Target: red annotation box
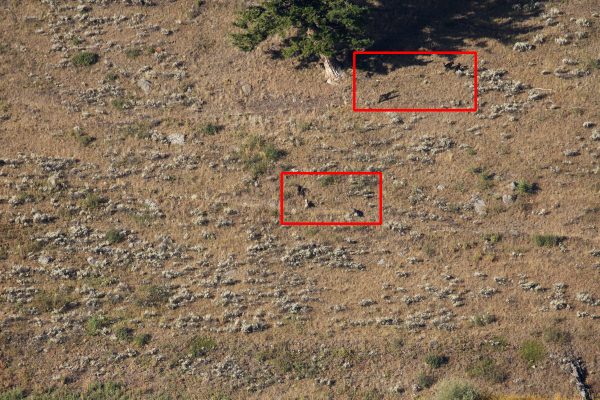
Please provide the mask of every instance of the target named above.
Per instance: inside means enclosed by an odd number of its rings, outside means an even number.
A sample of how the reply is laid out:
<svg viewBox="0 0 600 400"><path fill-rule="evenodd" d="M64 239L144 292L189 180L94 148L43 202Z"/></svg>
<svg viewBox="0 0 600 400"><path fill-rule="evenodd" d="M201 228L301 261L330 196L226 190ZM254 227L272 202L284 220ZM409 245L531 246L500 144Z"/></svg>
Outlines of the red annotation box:
<svg viewBox="0 0 600 400"><path fill-rule="evenodd" d="M352 106L354 112L476 112L478 108L478 53L475 51L353 51L352 95ZM363 108L357 107L357 56L361 55L400 55L448 55L452 56L469 55L473 56L473 64L474 90L472 107L468 108Z"/></svg>
<svg viewBox="0 0 600 400"><path fill-rule="evenodd" d="M330 171L308 172L282 171L280 174L280 195L279 199L280 215L280 224L290 226L324 225L335 226L353 226L376 225L382 225L383 219L383 177L382 172L358 171ZM285 177L295 175L339 175L376 176L378 180L378 219L374 221L285 221L284 205L285 201L284 196Z"/></svg>

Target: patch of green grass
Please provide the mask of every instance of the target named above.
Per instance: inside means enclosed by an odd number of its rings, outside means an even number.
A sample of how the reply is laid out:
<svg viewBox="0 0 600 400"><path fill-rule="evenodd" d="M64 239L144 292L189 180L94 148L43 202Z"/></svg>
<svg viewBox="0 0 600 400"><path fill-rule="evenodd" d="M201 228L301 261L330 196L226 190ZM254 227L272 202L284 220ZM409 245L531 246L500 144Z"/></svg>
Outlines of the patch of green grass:
<svg viewBox="0 0 600 400"><path fill-rule="evenodd" d="M483 240L493 245L498 243L502 240L503 236L501 233L489 233L483 235Z"/></svg>
<svg viewBox="0 0 600 400"><path fill-rule="evenodd" d="M422 388L427 389L431 387L435 384L436 380L434 376L427 374L422 373L417 376L417 385Z"/></svg>
<svg viewBox="0 0 600 400"><path fill-rule="evenodd" d="M201 133L205 135L212 136L217 134L223 130L225 128L221 125L219 125L212 123L207 123L201 127Z"/></svg>
<svg viewBox="0 0 600 400"><path fill-rule="evenodd" d="M111 322L107 317L100 315L94 315L89 318L86 323L85 328L87 334L91 336L96 336L100 333L102 329L109 326Z"/></svg>
<svg viewBox="0 0 600 400"><path fill-rule="evenodd" d="M41 289L34 297L31 304L40 312L49 312L61 310L64 310L69 307L70 304L73 300L71 296L67 293L59 290L50 292L45 291Z"/></svg>
<svg viewBox="0 0 600 400"><path fill-rule="evenodd" d="M99 60L99 55L96 53L88 51L81 51L71 57L71 61L73 65L78 66L90 66L96 64Z"/></svg>
<svg viewBox="0 0 600 400"><path fill-rule="evenodd" d="M131 342L133 338L133 335L134 331L131 327L123 326L118 328L115 332L116 337L120 340L126 342Z"/></svg>
<svg viewBox="0 0 600 400"><path fill-rule="evenodd" d="M485 168L481 167L476 167L471 169L471 172L477 175L479 180L479 184L480 189L484 190L489 189L494 186L493 179L495 175L493 172L488 172Z"/></svg>
<svg viewBox="0 0 600 400"><path fill-rule="evenodd" d="M481 378L491 383L500 383L505 382L508 378L508 373L502 368L498 365L494 359L487 357L477 361L467 369L468 376L475 378Z"/></svg>
<svg viewBox="0 0 600 400"><path fill-rule="evenodd" d="M325 187L333 185L338 182L339 178L333 175L327 175L319 179L321 186Z"/></svg>
<svg viewBox="0 0 600 400"><path fill-rule="evenodd" d="M447 356L439 354L430 354L425 357L425 363L432 368L440 368L445 365L449 362L449 358Z"/></svg>
<svg viewBox="0 0 600 400"><path fill-rule="evenodd" d="M598 59L590 58L586 60L584 64L585 65L585 69L589 70L600 69L600 59Z"/></svg>
<svg viewBox="0 0 600 400"><path fill-rule="evenodd" d="M206 355L209 352L216 348L216 342L212 338L205 336L195 336L190 342L188 347L189 353L192 357L198 357Z"/></svg>
<svg viewBox="0 0 600 400"><path fill-rule="evenodd" d="M171 290L165 286L152 285L150 286L142 287L138 299L138 304L142 306L149 307L157 307L166 303L168 299L171 294Z"/></svg>
<svg viewBox="0 0 600 400"><path fill-rule="evenodd" d="M139 334L134 336L133 341L134 344L139 347L143 347L150 343L151 339L151 335L146 333L147 334Z"/></svg>
<svg viewBox="0 0 600 400"><path fill-rule="evenodd" d="M241 159L247 169L256 177L267 172L273 163L283 158L287 154L285 151L278 148L271 142L264 138L256 136L251 136L244 143L241 150Z"/></svg>
<svg viewBox="0 0 600 400"><path fill-rule="evenodd" d="M121 97L116 97L118 98L114 98L111 102L112 106L119 110L124 110L129 109L133 106L132 105L131 101Z"/></svg>
<svg viewBox="0 0 600 400"><path fill-rule="evenodd" d="M11 389L1 392L0 393L0 400L21 400L26 398L26 394L22 390L18 388L13 388L15 389Z"/></svg>
<svg viewBox="0 0 600 400"><path fill-rule="evenodd" d="M125 135L134 137L138 139L147 139L151 137L150 126L148 123L140 122L130 124L126 125L120 128L120 132Z"/></svg>
<svg viewBox="0 0 600 400"><path fill-rule="evenodd" d="M485 313L482 314L478 314L471 317L471 321L474 326L478 326L480 327L488 325L497 321L496 315Z"/></svg>
<svg viewBox="0 0 600 400"><path fill-rule="evenodd" d="M0 246L0 260L4 260L8 259L9 254L8 249L6 246Z"/></svg>
<svg viewBox="0 0 600 400"><path fill-rule="evenodd" d="M545 341L550 343L561 344L566 344L570 342L572 337L570 333L566 331L553 327L551 327L544 330L543 335Z"/></svg>
<svg viewBox="0 0 600 400"><path fill-rule="evenodd" d="M114 244L122 242L125 238L125 234L123 234L120 230L114 229L109 229L105 235L105 239L111 244Z"/></svg>
<svg viewBox="0 0 600 400"><path fill-rule="evenodd" d="M519 180L516 184L516 189L518 193L525 194L535 194L539 189L538 185L535 183L531 183L525 180Z"/></svg>
<svg viewBox="0 0 600 400"><path fill-rule="evenodd" d="M128 48L124 50L125 55L129 58L136 58L143 54L143 50L141 48L133 47L132 48Z"/></svg>
<svg viewBox="0 0 600 400"><path fill-rule="evenodd" d="M471 384L466 382L451 380L441 382L436 392L434 400L484 400L486 397L481 391Z"/></svg>
<svg viewBox="0 0 600 400"><path fill-rule="evenodd" d="M88 146L96 140L96 138L80 130L76 130L72 131L72 136L77 140L79 144L85 147Z"/></svg>
<svg viewBox="0 0 600 400"><path fill-rule="evenodd" d="M534 365L542 361L546 356L546 351L544 345L540 342L536 340L528 340L523 342L519 349L519 353L520 357L530 365Z"/></svg>
<svg viewBox="0 0 600 400"><path fill-rule="evenodd" d="M566 239L564 236L562 236L551 234L539 234L533 236L533 240L536 245L540 247L553 247L557 246Z"/></svg>
<svg viewBox="0 0 600 400"><path fill-rule="evenodd" d="M84 207L89 210L97 209L101 204L105 202L105 200L99 196L94 193L88 193L82 203L83 207Z"/></svg>
<svg viewBox="0 0 600 400"><path fill-rule="evenodd" d="M64 388L47 390L43 392L28 393L18 388L15 388L4 391L0 391L0 400L132 400L140 397L134 397L129 393L125 389L122 385L112 382L106 382L104 383L93 383L86 389L82 391L75 391ZM165 400L169 397L149 397L153 399L161 399Z"/></svg>

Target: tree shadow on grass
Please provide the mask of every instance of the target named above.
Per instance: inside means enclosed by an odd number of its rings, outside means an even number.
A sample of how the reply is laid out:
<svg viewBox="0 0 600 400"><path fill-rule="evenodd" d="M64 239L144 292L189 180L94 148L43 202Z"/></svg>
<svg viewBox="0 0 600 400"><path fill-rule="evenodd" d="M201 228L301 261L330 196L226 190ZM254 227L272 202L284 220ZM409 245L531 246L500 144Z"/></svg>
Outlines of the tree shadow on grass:
<svg viewBox="0 0 600 400"><path fill-rule="evenodd" d="M543 1L503 0L378 0L379 5L373 9L368 30L375 43L367 50L378 51L445 50L466 50L465 45L474 43L478 47L485 47L487 40L492 39L510 45L520 36L542 28L538 26L534 27L523 25L526 21L543 13ZM392 70L411 65L422 65L426 63L421 57L405 56L388 57L374 56L360 56L357 60L357 68L374 73L385 74Z"/></svg>

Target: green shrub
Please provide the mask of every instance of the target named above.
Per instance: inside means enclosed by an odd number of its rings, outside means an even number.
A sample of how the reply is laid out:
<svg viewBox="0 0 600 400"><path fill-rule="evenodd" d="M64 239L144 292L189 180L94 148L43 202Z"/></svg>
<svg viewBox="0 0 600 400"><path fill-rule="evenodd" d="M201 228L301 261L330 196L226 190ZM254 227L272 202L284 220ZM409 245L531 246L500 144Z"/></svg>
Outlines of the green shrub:
<svg viewBox="0 0 600 400"><path fill-rule="evenodd" d="M124 234L120 231L116 229L111 229L105 234L105 238L110 244L114 244L122 242L125 238L125 234Z"/></svg>
<svg viewBox="0 0 600 400"><path fill-rule="evenodd" d="M115 332L116 337L120 340L122 341L129 342L133 339L133 334L134 330L131 328L124 326L123 327L119 327Z"/></svg>
<svg viewBox="0 0 600 400"><path fill-rule="evenodd" d="M196 336L190 341L189 348L189 354L193 357L197 357L206 355L209 351L213 350L216 346L216 342L212 338L204 336Z"/></svg>
<svg viewBox="0 0 600 400"><path fill-rule="evenodd" d="M444 355L434 354L430 354L425 357L425 361L427 365L428 365L432 368L440 368L445 365L449 362L449 358L448 357Z"/></svg>
<svg viewBox="0 0 600 400"><path fill-rule="evenodd" d="M99 59L99 55L97 53L86 51L82 51L72 56L71 61L75 66L90 66L97 63Z"/></svg>
<svg viewBox="0 0 600 400"><path fill-rule="evenodd" d="M140 122L129 124L120 128L120 132L125 135L134 137L138 139L147 139L151 137L150 126L148 123Z"/></svg>
<svg viewBox="0 0 600 400"><path fill-rule="evenodd" d="M484 400L486 396L472 385L468 383L459 381L443 381L440 385L436 392L435 400Z"/></svg>
<svg viewBox="0 0 600 400"><path fill-rule="evenodd" d="M205 135L212 136L218 133L223 130L223 126L211 123L208 123L203 126L202 125L201 132Z"/></svg>
<svg viewBox="0 0 600 400"><path fill-rule="evenodd" d="M96 140L95 137L91 136L88 134L80 130L75 130L72 132L72 136L77 140L79 144L85 147L89 146L92 143Z"/></svg>
<svg viewBox="0 0 600 400"><path fill-rule="evenodd" d="M141 347L143 347L151 342L151 335L146 333L147 334L141 334L137 335L133 338L133 342L136 346Z"/></svg>
<svg viewBox="0 0 600 400"><path fill-rule="evenodd" d="M500 242L502 240L503 236L501 233L489 233L483 235L483 240L491 244L496 244Z"/></svg>
<svg viewBox="0 0 600 400"><path fill-rule="evenodd" d="M26 398L25 393L20 389L16 388L14 389L10 389L6 391L2 392L0 392L0 400L21 400Z"/></svg>
<svg viewBox="0 0 600 400"><path fill-rule="evenodd" d="M435 377L427 374L422 373L418 375L417 380L417 385L422 388L426 389L432 387L435 383Z"/></svg>
<svg viewBox="0 0 600 400"><path fill-rule="evenodd" d="M93 336L97 336L102 329L110 325L110 321L107 317L100 315L91 316L87 321L85 327L87 335Z"/></svg>
<svg viewBox="0 0 600 400"><path fill-rule="evenodd" d="M516 191L522 194L533 194L537 192L539 188L538 188L537 184L533 183L529 183L528 181L524 180L519 180L516 184Z"/></svg>
<svg viewBox="0 0 600 400"><path fill-rule="evenodd" d="M241 159L244 164L253 174L256 177L267 172L272 164L285 156L288 153L276 147L269 141L263 138L255 136L248 138L242 147L241 154Z"/></svg>
<svg viewBox="0 0 600 400"><path fill-rule="evenodd" d="M142 306L151 307L156 307L161 305L167 302L170 295L171 295L171 291L168 287L164 286L150 285L152 286L143 287L139 296L138 300L138 304Z"/></svg>
<svg viewBox="0 0 600 400"><path fill-rule="evenodd" d="M533 240L536 245L540 247L552 247L557 246L566 239L565 237L551 234L542 234L538 235L534 235Z"/></svg>
<svg viewBox="0 0 600 400"><path fill-rule="evenodd" d="M83 206L88 209L90 210L98 208L100 204L104 203L104 199L93 193L88 193L86 197L83 202Z"/></svg>
<svg viewBox="0 0 600 400"><path fill-rule="evenodd" d="M491 358L483 358L475 363L467 369L467 373L472 377L478 378L482 378L492 383L501 383L507 380L508 374L499 366L497 364L495 360Z"/></svg>
<svg viewBox="0 0 600 400"><path fill-rule="evenodd" d="M482 327L483 326L496 322L497 319L495 315L486 313L482 314L478 314L471 317L471 321L473 325Z"/></svg>
<svg viewBox="0 0 600 400"><path fill-rule="evenodd" d="M143 52L143 50L139 48L129 48L125 50L125 53L128 58L136 58L140 56Z"/></svg>
<svg viewBox="0 0 600 400"><path fill-rule="evenodd" d="M62 291L54 291L50 293L41 289L34 297L32 301L32 305L40 312L48 312L66 309L69 305L73 299L67 294Z"/></svg>
<svg viewBox="0 0 600 400"><path fill-rule="evenodd" d="M520 346L519 353L522 359L530 365L534 365L539 362L543 360L546 356L546 351L542 343L536 340L527 340Z"/></svg>

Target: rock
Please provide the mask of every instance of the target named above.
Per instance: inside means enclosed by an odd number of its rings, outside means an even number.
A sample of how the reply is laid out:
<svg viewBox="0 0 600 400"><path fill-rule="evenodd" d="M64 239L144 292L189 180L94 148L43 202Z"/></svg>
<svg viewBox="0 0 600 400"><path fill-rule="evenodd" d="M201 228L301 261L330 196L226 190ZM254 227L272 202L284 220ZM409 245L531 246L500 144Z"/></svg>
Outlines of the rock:
<svg viewBox="0 0 600 400"><path fill-rule="evenodd" d="M583 123L583 127L589 129L596 127L596 123L589 121L587 121Z"/></svg>
<svg viewBox="0 0 600 400"><path fill-rule="evenodd" d="M595 141L600 141L600 129L595 129L597 130L594 130L591 136L591 139Z"/></svg>
<svg viewBox="0 0 600 400"><path fill-rule="evenodd" d="M564 155L568 157L573 157L578 156L581 154L579 150L575 149L568 149L563 152Z"/></svg>
<svg viewBox="0 0 600 400"><path fill-rule="evenodd" d="M184 145L185 143L185 135L180 133L173 133L175 134L170 134L167 136L167 140L169 144Z"/></svg>
<svg viewBox="0 0 600 400"><path fill-rule="evenodd" d="M151 82L145 79L139 79L137 82L138 87L146 94L149 94L151 91L152 87Z"/></svg>
<svg viewBox="0 0 600 400"><path fill-rule="evenodd" d="M535 46L527 42L516 42L513 47L513 50L515 51L522 52L534 50Z"/></svg>
<svg viewBox="0 0 600 400"><path fill-rule="evenodd" d="M485 202L481 199L476 199L473 201L473 205L475 212L479 215L485 215L487 211L487 207Z"/></svg>
<svg viewBox="0 0 600 400"><path fill-rule="evenodd" d="M241 90L244 95L249 96L251 94L252 90L252 86L248 84L244 84L243 86L242 84Z"/></svg>
<svg viewBox="0 0 600 400"><path fill-rule="evenodd" d="M512 194L506 194L502 196L502 200L504 204L509 205L513 204L515 202L516 198L516 196Z"/></svg>

